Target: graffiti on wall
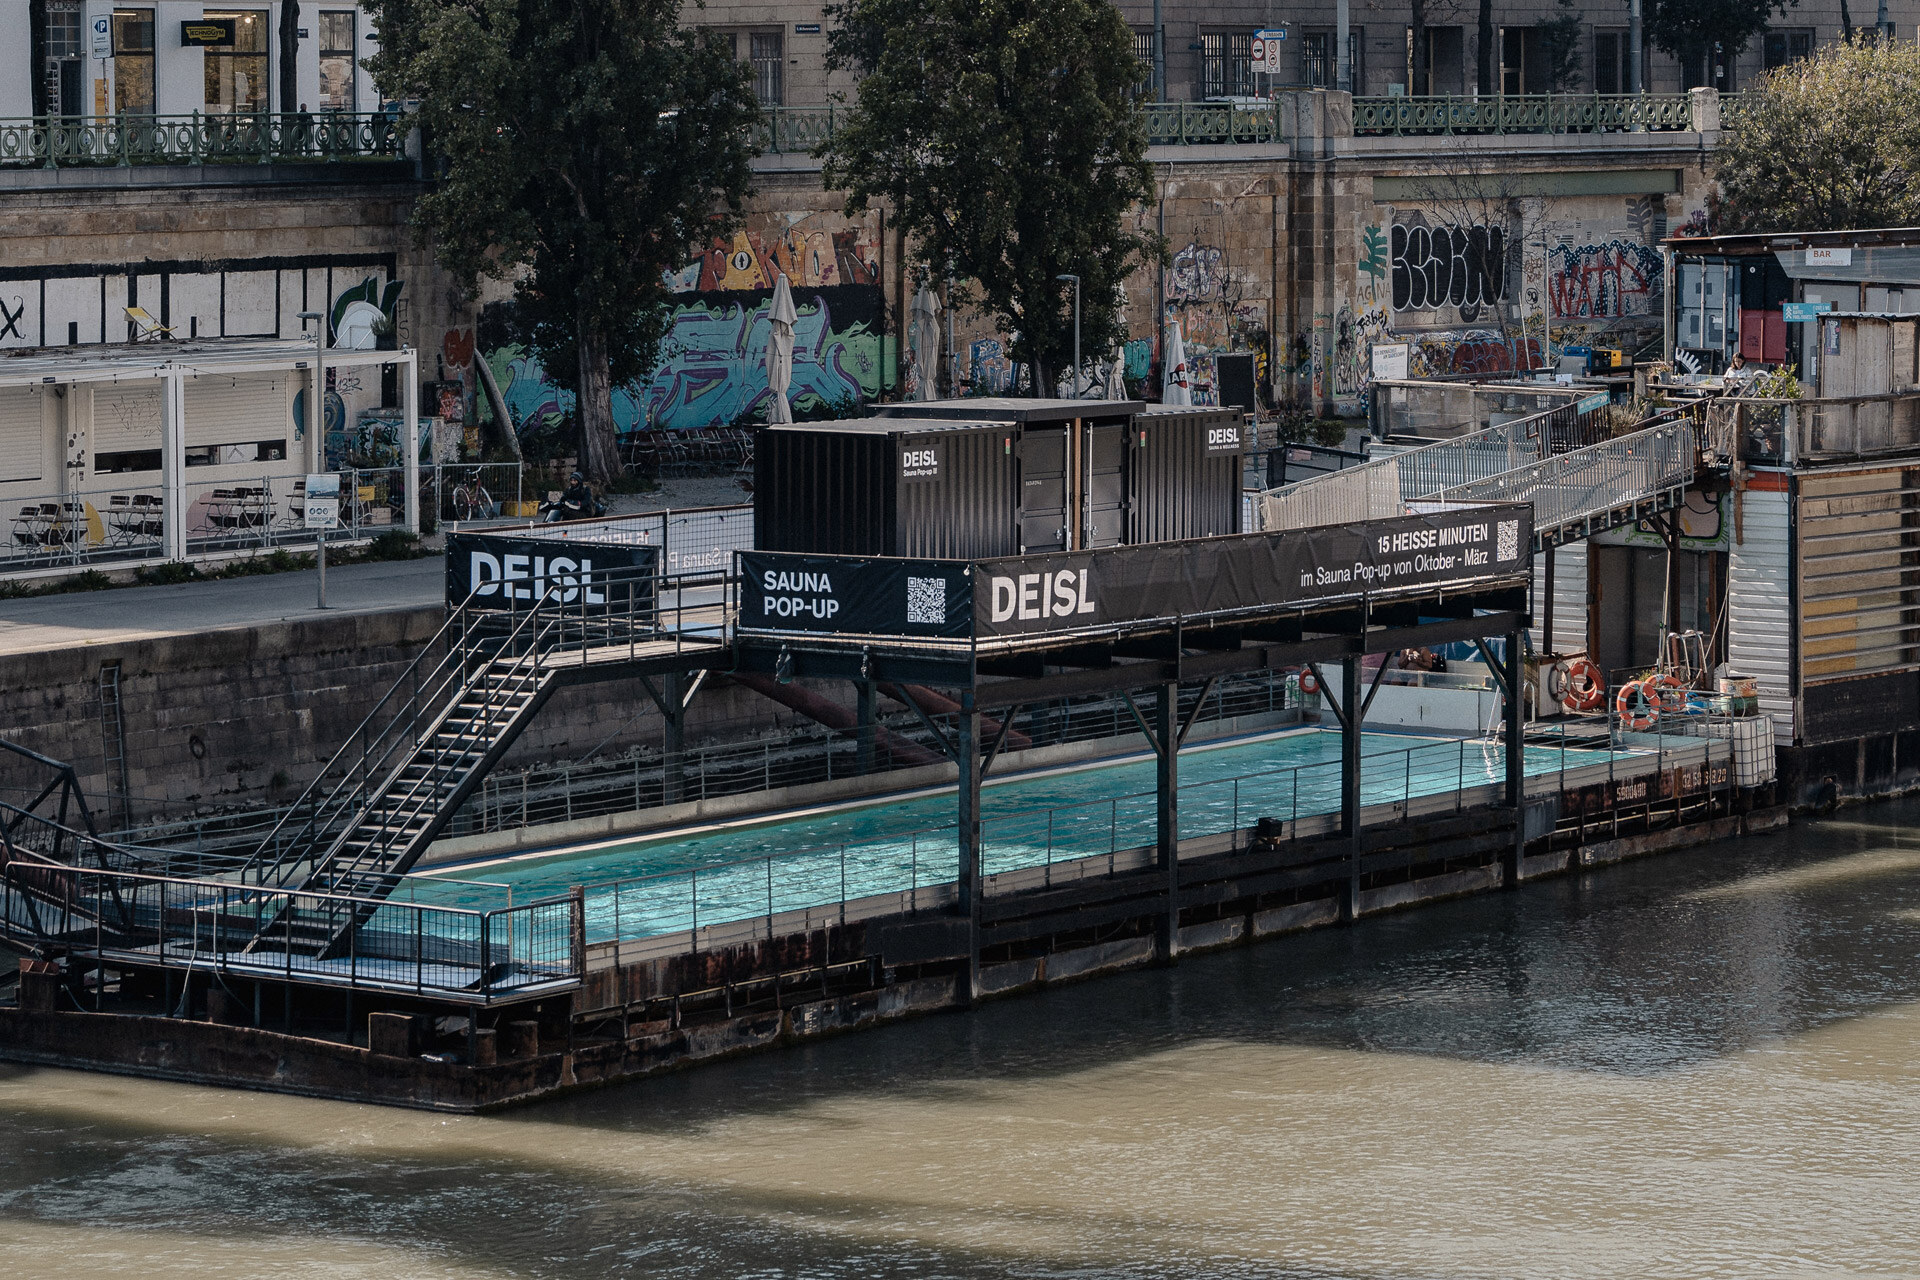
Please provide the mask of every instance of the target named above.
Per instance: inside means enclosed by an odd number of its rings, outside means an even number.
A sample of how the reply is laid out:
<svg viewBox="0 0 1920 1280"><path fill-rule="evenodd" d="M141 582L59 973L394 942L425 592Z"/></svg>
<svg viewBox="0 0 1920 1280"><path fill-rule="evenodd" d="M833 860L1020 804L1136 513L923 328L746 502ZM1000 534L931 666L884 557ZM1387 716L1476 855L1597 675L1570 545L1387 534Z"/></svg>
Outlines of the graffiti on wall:
<svg viewBox="0 0 1920 1280"><path fill-rule="evenodd" d="M1372 346L1388 338L1388 311L1378 302L1368 302L1357 312L1347 304L1342 305L1335 319L1333 371L1333 391L1336 396L1364 394L1372 381Z"/></svg>
<svg viewBox="0 0 1920 1280"><path fill-rule="evenodd" d="M1655 313L1661 290L1662 262L1659 253L1645 244L1621 237L1594 244L1553 246L1549 252L1548 288L1552 314L1557 318L1606 318L1649 315Z"/></svg>
<svg viewBox="0 0 1920 1280"><path fill-rule="evenodd" d="M1003 343L998 339L980 339L970 343L968 372L969 386L972 394L992 396L1009 394L1013 387L1014 366L1007 354Z"/></svg>
<svg viewBox="0 0 1920 1280"><path fill-rule="evenodd" d="M837 410L880 395L892 340L882 338L882 296L875 234L868 225L829 214L793 218L783 229L745 230L714 240L689 263L665 277L676 299L655 370L647 379L613 389L613 414L618 431L703 428L759 418L770 395L765 376L771 294L780 273L788 275L797 313L790 402L799 416ZM518 430L550 429L574 412L573 394L552 382L524 349L499 343L486 356Z"/></svg>
<svg viewBox="0 0 1920 1280"><path fill-rule="evenodd" d="M1409 355L1410 373L1417 378L1452 374L1490 374L1537 366L1543 361L1537 338L1515 334L1511 342L1495 330L1481 328L1423 334L1412 339Z"/></svg>
<svg viewBox="0 0 1920 1280"><path fill-rule="evenodd" d="M1193 404L1218 404L1216 355L1235 352L1263 352L1267 342L1265 304L1244 299L1244 288L1231 269L1225 249L1193 241L1175 253L1164 276L1165 322L1180 324L1189 367L1189 383Z"/></svg>
<svg viewBox="0 0 1920 1280"><path fill-rule="evenodd" d="M1395 311L1436 309L1447 305L1458 309L1469 323L1477 315L1478 309L1507 299L1506 232L1498 226L1427 226L1424 222L1394 223L1390 237L1392 306Z"/></svg>

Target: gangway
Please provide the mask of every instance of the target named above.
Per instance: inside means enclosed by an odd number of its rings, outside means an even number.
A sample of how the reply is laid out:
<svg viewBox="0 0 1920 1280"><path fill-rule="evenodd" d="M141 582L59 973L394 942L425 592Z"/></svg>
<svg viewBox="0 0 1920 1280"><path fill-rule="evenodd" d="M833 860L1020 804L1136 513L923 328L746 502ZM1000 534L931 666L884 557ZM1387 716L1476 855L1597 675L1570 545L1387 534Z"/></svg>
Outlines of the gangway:
<svg viewBox="0 0 1920 1280"><path fill-rule="evenodd" d="M1535 508L1533 532L1536 549L1572 541L1679 506L1694 475L1696 449L1692 426L1680 418L1663 419L1623 436L1610 438L1572 403L1524 418L1261 494L1259 506L1264 529L1299 529L1390 517L1434 505L1463 502L1530 502Z"/></svg>

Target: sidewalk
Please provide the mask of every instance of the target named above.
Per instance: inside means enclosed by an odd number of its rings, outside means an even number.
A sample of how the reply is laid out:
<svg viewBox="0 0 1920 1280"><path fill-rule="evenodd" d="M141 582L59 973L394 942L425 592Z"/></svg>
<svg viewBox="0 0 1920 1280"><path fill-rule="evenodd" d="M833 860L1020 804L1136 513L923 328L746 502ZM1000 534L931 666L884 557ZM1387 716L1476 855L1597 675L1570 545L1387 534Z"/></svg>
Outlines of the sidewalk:
<svg viewBox="0 0 1920 1280"><path fill-rule="evenodd" d="M45 651L98 643L114 643L251 627L269 623L432 606L444 602L444 557L432 556L420 559L329 567L327 578L329 610L316 609L317 572L309 571L161 586L134 587L0 602L0 655Z"/></svg>

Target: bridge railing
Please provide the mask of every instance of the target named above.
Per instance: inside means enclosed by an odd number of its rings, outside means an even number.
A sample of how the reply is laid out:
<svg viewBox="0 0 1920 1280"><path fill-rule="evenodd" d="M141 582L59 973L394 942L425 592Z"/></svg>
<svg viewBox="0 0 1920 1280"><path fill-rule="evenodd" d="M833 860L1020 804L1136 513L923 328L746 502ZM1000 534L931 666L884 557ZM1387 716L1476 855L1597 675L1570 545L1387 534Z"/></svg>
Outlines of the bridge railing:
<svg viewBox="0 0 1920 1280"><path fill-rule="evenodd" d="M1636 131L1677 132L1692 129L1691 103L1687 94L1598 95L1541 95L1358 97L1354 100L1354 132L1358 136L1599 133Z"/></svg>
<svg viewBox="0 0 1920 1280"><path fill-rule="evenodd" d="M333 163L391 160L403 157L411 123L395 113L284 113L206 114L196 112L183 115L46 116L0 119L0 166L49 167L268 163L272 162Z"/></svg>

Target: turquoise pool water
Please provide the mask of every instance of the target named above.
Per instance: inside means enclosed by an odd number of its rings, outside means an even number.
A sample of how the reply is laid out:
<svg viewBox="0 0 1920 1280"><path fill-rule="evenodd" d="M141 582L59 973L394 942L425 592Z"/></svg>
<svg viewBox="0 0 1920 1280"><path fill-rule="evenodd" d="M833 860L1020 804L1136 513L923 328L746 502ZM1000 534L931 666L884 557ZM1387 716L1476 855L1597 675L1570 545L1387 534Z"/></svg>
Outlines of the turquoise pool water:
<svg viewBox="0 0 1920 1280"><path fill-rule="evenodd" d="M650 839L637 839L493 864L443 869L440 875L510 886L515 903L566 892L574 885L587 885L588 938L641 937L950 882L958 876L954 794L946 792ZM990 782L983 792L982 868L988 875L1150 844L1155 830L1154 763L1138 760ZM1299 817L1338 812L1340 735L1334 731L1310 730L1223 745L1192 748L1181 754L1180 831L1185 838L1249 827L1262 816ZM1362 801L1384 803L1501 781L1505 776L1504 748L1496 742L1368 732L1362 736ZM1525 765L1529 775L1608 761L1608 751L1527 747ZM503 905L498 897L468 885L421 886L418 900L470 906Z"/></svg>

